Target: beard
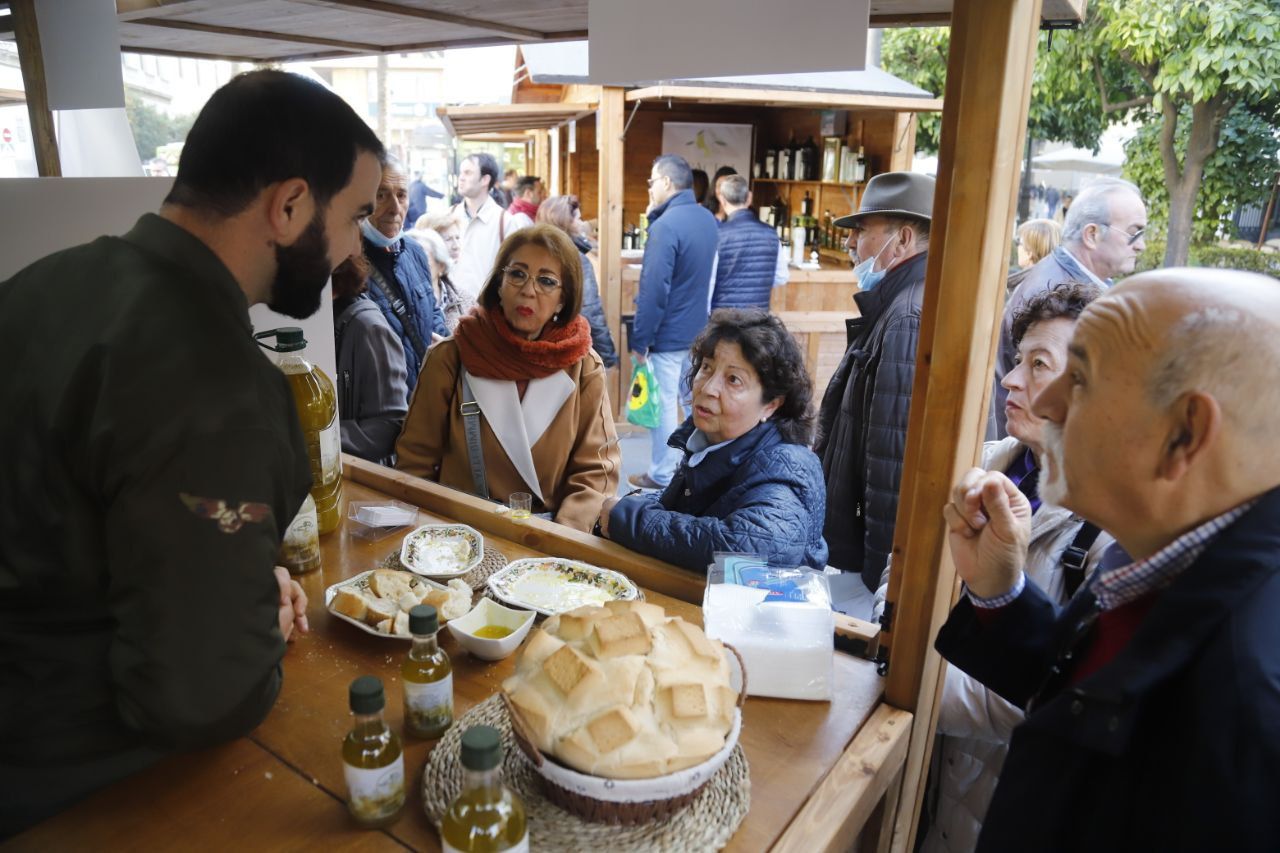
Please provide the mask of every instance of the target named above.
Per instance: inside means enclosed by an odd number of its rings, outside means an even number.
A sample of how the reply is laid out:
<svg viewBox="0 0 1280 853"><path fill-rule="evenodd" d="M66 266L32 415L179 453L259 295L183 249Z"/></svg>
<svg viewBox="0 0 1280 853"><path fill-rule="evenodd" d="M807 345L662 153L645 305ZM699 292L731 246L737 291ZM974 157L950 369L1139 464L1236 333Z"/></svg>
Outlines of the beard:
<svg viewBox="0 0 1280 853"><path fill-rule="evenodd" d="M1063 437L1061 425L1046 421L1042 428L1042 463L1044 471L1037 489L1042 503L1063 508L1069 499L1063 465Z"/></svg>
<svg viewBox="0 0 1280 853"><path fill-rule="evenodd" d="M275 247L277 270L267 305L275 312L297 319L304 319L314 314L319 308L323 291L332 271L328 255L328 242L324 231L323 214L318 211L311 223L292 245Z"/></svg>

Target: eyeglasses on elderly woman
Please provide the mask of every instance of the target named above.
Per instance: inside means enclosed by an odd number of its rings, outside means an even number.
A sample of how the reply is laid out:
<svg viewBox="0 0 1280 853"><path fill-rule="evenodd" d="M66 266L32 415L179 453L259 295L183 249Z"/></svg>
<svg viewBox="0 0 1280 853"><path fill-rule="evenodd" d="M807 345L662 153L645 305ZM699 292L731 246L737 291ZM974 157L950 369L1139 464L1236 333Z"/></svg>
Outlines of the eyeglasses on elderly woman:
<svg viewBox="0 0 1280 853"><path fill-rule="evenodd" d="M552 276L544 275L531 276L528 271L516 266L509 266L502 269L505 284L515 291L523 290L526 283L532 278L538 291L544 295L551 295L561 288L561 282Z"/></svg>

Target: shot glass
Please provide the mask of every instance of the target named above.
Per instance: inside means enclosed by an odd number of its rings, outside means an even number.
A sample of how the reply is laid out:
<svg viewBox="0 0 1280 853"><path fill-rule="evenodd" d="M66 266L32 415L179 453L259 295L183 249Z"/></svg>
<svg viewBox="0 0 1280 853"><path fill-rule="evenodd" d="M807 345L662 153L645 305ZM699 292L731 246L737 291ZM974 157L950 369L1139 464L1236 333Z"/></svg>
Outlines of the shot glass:
<svg viewBox="0 0 1280 853"><path fill-rule="evenodd" d="M517 523L523 523L531 517L532 495L524 492L516 492L510 494L508 503L512 520Z"/></svg>

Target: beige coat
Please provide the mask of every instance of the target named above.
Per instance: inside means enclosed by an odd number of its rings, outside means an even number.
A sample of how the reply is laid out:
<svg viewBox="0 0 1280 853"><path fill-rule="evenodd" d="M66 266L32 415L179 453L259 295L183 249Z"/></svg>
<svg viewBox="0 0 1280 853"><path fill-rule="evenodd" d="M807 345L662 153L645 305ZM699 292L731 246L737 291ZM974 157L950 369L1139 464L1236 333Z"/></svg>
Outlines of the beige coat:
<svg viewBox="0 0 1280 853"><path fill-rule="evenodd" d="M593 350L576 364L546 379L532 381L520 401L513 382L470 378L470 383L482 411L480 427L489 497L504 503L514 491L534 494L534 510L551 512L557 522L589 532L598 518L605 498L616 494L622 462L605 383L605 368ZM456 342L449 338L429 349L396 449L399 469L465 492L474 492L461 406L461 362Z"/></svg>

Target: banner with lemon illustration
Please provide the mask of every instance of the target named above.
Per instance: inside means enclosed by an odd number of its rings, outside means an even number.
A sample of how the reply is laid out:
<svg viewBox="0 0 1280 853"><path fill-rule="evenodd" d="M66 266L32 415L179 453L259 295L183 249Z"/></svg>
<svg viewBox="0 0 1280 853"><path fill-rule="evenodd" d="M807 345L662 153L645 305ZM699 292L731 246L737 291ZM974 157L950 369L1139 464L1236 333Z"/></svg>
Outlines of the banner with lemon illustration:
<svg viewBox="0 0 1280 853"><path fill-rule="evenodd" d="M653 430L659 425L660 417L659 389L651 369L647 364L638 364L633 357L632 362L633 374L627 409L627 419L630 423Z"/></svg>

